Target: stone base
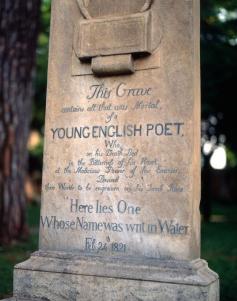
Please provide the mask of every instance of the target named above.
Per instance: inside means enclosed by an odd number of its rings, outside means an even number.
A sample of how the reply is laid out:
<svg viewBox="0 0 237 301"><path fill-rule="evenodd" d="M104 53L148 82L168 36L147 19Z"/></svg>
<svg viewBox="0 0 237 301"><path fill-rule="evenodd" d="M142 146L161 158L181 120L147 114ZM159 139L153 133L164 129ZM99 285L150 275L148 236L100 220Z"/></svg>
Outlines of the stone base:
<svg viewBox="0 0 237 301"><path fill-rule="evenodd" d="M25 298L11 297L13 298L4 299L0 301L44 301L48 299L43 298Z"/></svg>
<svg viewBox="0 0 237 301"><path fill-rule="evenodd" d="M53 301L82 301L96 300L107 301L120 301L124 300L129 301L137 300L154 301L219 301L219 282L218 275L209 269L206 262L199 259L191 262L185 261L156 260L152 259L141 260L133 258L104 258L97 256L73 255L61 253L39 251L33 254L29 260L16 266L14 272L14 296L16 300Z"/></svg>

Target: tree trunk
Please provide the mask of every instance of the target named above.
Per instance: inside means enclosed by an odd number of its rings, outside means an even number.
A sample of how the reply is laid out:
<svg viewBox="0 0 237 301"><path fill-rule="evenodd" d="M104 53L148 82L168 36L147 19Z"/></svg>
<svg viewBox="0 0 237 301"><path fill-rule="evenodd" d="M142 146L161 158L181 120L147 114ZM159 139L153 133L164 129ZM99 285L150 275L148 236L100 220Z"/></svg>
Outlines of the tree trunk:
<svg viewBox="0 0 237 301"><path fill-rule="evenodd" d="M24 184L26 175L28 159L27 150L27 142L31 117L31 107L33 92L33 87L32 82L34 74L36 45L37 40L40 6L40 0L0 0L0 245L10 243L12 240L21 238L26 234L25 211L26 200L24 190Z"/></svg>

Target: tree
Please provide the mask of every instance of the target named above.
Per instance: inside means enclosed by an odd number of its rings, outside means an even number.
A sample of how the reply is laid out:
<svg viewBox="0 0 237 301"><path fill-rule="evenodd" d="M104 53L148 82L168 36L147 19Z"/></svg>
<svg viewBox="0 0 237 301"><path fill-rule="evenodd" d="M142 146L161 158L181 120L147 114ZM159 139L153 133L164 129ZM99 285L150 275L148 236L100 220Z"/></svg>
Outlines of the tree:
<svg viewBox="0 0 237 301"><path fill-rule="evenodd" d="M235 107L235 84L237 76L237 4L236 0L201 0L201 46L202 68L202 138L203 146L207 141L213 147L208 154L203 151L202 186L202 198L201 207L204 218L207 222L211 214L211 206L212 196L210 192L211 188L212 170L209 162L212 154L216 146L225 144L227 151L229 167L236 167L236 161L237 143L235 131L236 125L236 113L233 107Z"/></svg>
<svg viewBox="0 0 237 301"><path fill-rule="evenodd" d="M26 201L24 191L24 182L26 174L28 158L27 149L27 142L31 117L31 113L32 99L34 91L33 86L33 81L35 65L35 56L39 23L40 0L1 0L0 3L0 244L9 243L14 239L22 238L27 233L25 219L25 205Z"/></svg>

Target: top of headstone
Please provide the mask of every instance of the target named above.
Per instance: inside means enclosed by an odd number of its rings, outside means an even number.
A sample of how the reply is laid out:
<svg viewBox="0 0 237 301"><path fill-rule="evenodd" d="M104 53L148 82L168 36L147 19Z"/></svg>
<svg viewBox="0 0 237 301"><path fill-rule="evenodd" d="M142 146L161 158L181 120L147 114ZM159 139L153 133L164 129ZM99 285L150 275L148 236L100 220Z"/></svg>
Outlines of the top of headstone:
<svg viewBox="0 0 237 301"><path fill-rule="evenodd" d="M86 19L97 18L101 18L111 16L122 16L137 13L146 11L150 6L152 2L152 0L100 0L78 0L79 6L83 15Z"/></svg>

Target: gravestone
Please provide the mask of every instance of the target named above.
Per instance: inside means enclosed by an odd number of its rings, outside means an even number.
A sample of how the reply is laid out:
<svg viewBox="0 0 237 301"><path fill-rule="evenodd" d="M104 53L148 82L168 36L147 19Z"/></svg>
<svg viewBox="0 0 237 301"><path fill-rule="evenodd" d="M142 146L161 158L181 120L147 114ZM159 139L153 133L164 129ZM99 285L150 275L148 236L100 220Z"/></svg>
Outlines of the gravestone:
<svg viewBox="0 0 237 301"><path fill-rule="evenodd" d="M219 300L218 276L208 268L206 262L200 259L200 123L199 0L54 0L52 4L52 14L45 135L45 141L39 251L33 254L29 260L16 266L14 273L14 296L31 300L147 300L171 301L176 300L188 301L192 300L215 301Z"/></svg>

